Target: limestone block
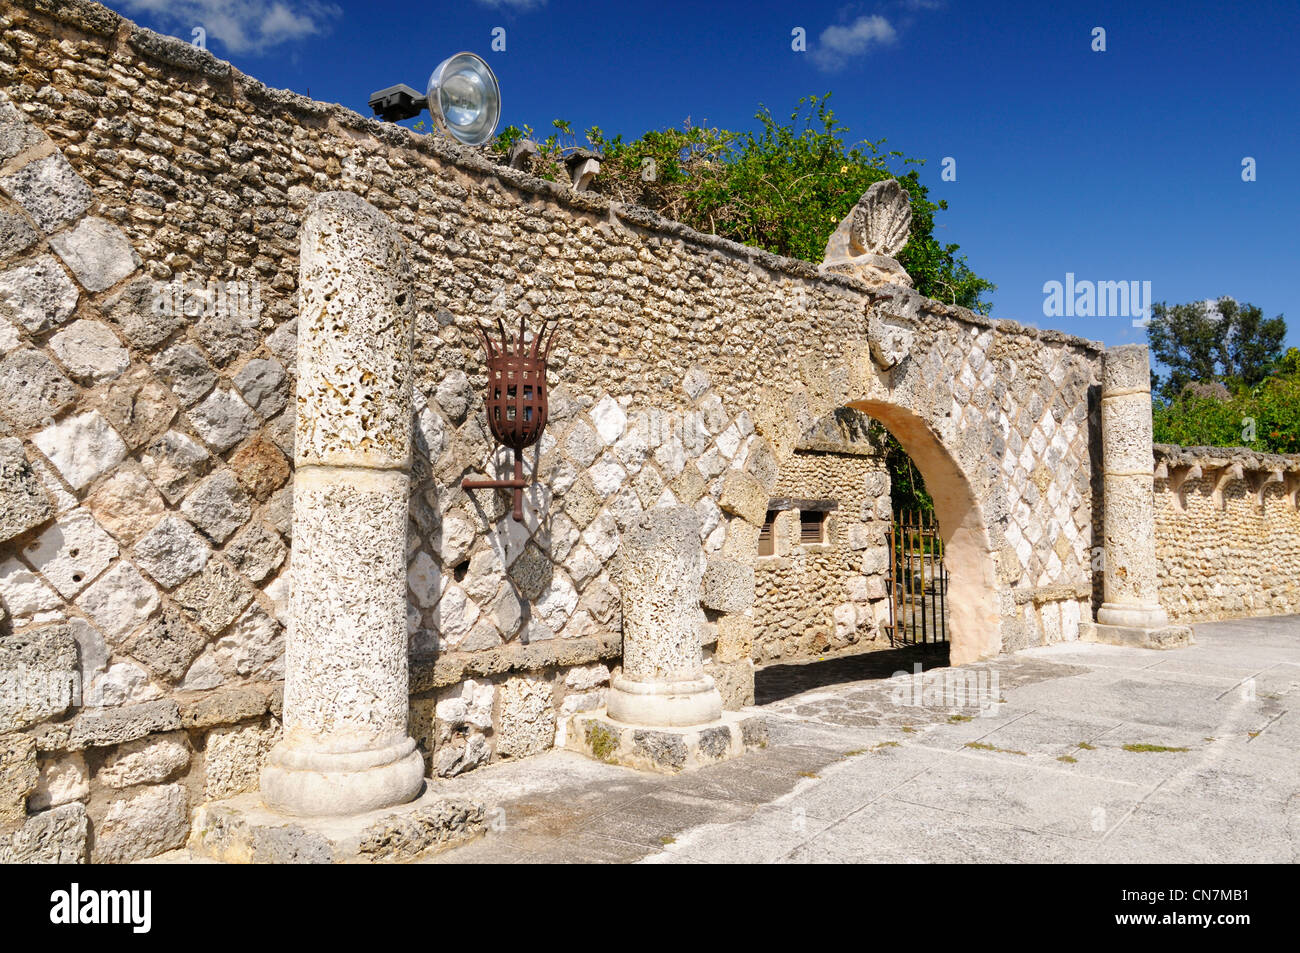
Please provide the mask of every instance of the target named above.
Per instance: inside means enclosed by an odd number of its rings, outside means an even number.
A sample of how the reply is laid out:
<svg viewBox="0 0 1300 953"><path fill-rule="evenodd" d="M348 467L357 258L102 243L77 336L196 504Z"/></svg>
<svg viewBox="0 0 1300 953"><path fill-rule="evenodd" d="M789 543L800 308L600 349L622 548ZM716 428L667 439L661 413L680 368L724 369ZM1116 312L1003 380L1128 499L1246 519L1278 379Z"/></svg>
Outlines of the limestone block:
<svg viewBox="0 0 1300 953"><path fill-rule="evenodd" d="M77 604L112 642L118 642L142 623L158 608L160 600L157 590L131 563L122 560L106 572L78 598Z"/></svg>
<svg viewBox="0 0 1300 953"><path fill-rule="evenodd" d="M251 587L226 561L218 558L209 560L202 570L174 590L172 597L187 617L210 635L217 635L237 617L253 598Z"/></svg>
<svg viewBox="0 0 1300 953"><path fill-rule="evenodd" d="M206 643L203 633L190 623L183 612L167 605L162 612L145 626L127 648L133 657L148 667L150 671L165 681L176 682L182 679Z"/></svg>
<svg viewBox="0 0 1300 953"><path fill-rule="evenodd" d="M707 608L720 612L734 613L741 612L753 605L755 588L754 570L752 566L735 560L717 557L708 560L703 576L701 603Z"/></svg>
<svg viewBox="0 0 1300 953"><path fill-rule="evenodd" d="M130 355L110 329L101 322L82 319L72 322L50 339L49 346L61 363L77 381L90 385L115 378L126 371L130 363Z"/></svg>
<svg viewBox="0 0 1300 953"><path fill-rule="evenodd" d="M32 621L39 615L50 612L62 606L61 598L23 564L12 557L0 562L0 599L14 626Z"/></svg>
<svg viewBox="0 0 1300 953"><path fill-rule="evenodd" d="M131 448L137 448L154 440L170 425L176 414L176 401L166 386L145 367L137 367L114 380L107 389L99 406L100 410Z"/></svg>
<svg viewBox="0 0 1300 953"><path fill-rule="evenodd" d="M280 737L280 728L274 724L247 723L242 725L216 728L207 734L204 763L204 797L210 801L254 790L257 786L260 772L270 750Z"/></svg>
<svg viewBox="0 0 1300 953"><path fill-rule="evenodd" d="M95 780L114 789L121 789L140 784L153 784L166 781L188 768L191 762L191 751L184 733L175 733L161 738L144 738L129 742L112 751L96 773Z"/></svg>
<svg viewBox="0 0 1300 953"><path fill-rule="evenodd" d="M78 389L44 353L27 347L19 347L9 352L0 362L0 412L17 426L27 429L48 425L54 416L72 403L78 395Z"/></svg>
<svg viewBox="0 0 1300 953"><path fill-rule="evenodd" d="M12 438L0 439L0 542L4 542L40 524L53 515L53 508L35 472L28 462L20 440Z"/></svg>
<svg viewBox="0 0 1300 953"><path fill-rule="evenodd" d="M610 395L605 395L591 411L591 416L602 445L607 446L616 442L624 433L627 423L627 415L615 400Z"/></svg>
<svg viewBox="0 0 1300 953"><path fill-rule="evenodd" d="M185 519L168 514L136 543L134 550L138 564L164 588L173 588L203 569L207 564L211 555L211 548Z"/></svg>
<svg viewBox="0 0 1300 953"><path fill-rule="evenodd" d="M198 477L198 473L210 456L206 450L194 440L183 433L173 430L166 433L151 445L141 459L142 469L169 503L177 503Z"/></svg>
<svg viewBox="0 0 1300 953"><path fill-rule="evenodd" d="M15 863L72 864L85 862L89 826L85 808L80 802L61 806L27 818L23 826L7 837L0 835L0 863Z"/></svg>
<svg viewBox="0 0 1300 953"><path fill-rule="evenodd" d="M256 358L249 361L232 379L248 404L268 419L278 414L287 405L288 397L285 372L281 364L273 359Z"/></svg>
<svg viewBox="0 0 1300 953"><path fill-rule="evenodd" d="M556 714L553 704L553 688L548 680L522 676L507 679L501 689L500 714L496 732L496 752L500 757L523 757L549 749L554 743Z"/></svg>
<svg viewBox="0 0 1300 953"><path fill-rule="evenodd" d="M746 473L730 470L724 478L721 497L719 503L723 511L737 516L756 526L761 526L765 519L769 499L768 494L758 480Z"/></svg>
<svg viewBox="0 0 1300 953"><path fill-rule="evenodd" d="M83 693L83 704L87 707L109 707L141 703L157 699L161 694L160 690L151 683L145 670L134 663L124 661L111 664L87 686Z"/></svg>
<svg viewBox="0 0 1300 953"><path fill-rule="evenodd" d="M223 543L250 518L251 508L248 498L238 484L232 471L221 469L199 482L182 503L181 510L194 524L216 543Z"/></svg>
<svg viewBox="0 0 1300 953"><path fill-rule="evenodd" d="M92 859L96 863L125 863L150 857L183 845L189 833L188 797L182 784L172 784L144 789L133 796L112 801L103 820L96 823Z"/></svg>
<svg viewBox="0 0 1300 953"><path fill-rule="evenodd" d="M90 747L104 747L131 741L149 734L174 730L181 728L178 704L167 698L136 705L82 712L73 723L67 744L69 750L80 750Z"/></svg>
<svg viewBox="0 0 1300 953"><path fill-rule="evenodd" d="M239 394L232 389L217 387L207 398L188 411L188 417L201 438L218 452L224 452L252 433L257 427L256 415Z"/></svg>
<svg viewBox="0 0 1300 953"><path fill-rule="evenodd" d="M225 635L215 643L215 658L222 671L232 676L253 677L282 657L284 650L284 634L282 626L254 602Z"/></svg>
<svg viewBox="0 0 1300 953"><path fill-rule="evenodd" d="M163 351L153 362L153 369L163 378L183 405L192 406L209 392L218 379L216 372L208 362L202 351L192 344L181 342Z"/></svg>
<svg viewBox="0 0 1300 953"><path fill-rule="evenodd" d="M261 582L272 572L283 564L288 551L278 536L260 523L252 523L237 535L227 546L224 552L226 556L240 573L255 583Z"/></svg>
<svg viewBox="0 0 1300 953"><path fill-rule="evenodd" d="M725 663L749 658L752 651L754 636L754 621L745 615L729 614L721 617L717 623L717 639L713 657L716 662Z"/></svg>
<svg viewBox="0 0 1300 953"><path fill-rule="evenodd" d="M19 215L0 208L0 259L8 259L27 249L36 242L39 234Z"/></svg>
<svg viewBox="0 0 1300 953"><path fill-rule="evenodd" d="M132 545L154 526L165 510L163 499L141 470L132 466L123 466L101 484L87 501L97 521L123 544Z"/></svg>
<svg viewBox="0 0 1300 953"><path fill-rule="evenodd" d="M186 699L180 712L181 725L191 731L232 724L253 718L258 718L267 711L270 700L264 690L251 686L234 686Z"/></svg>
<svg viewBox="0 0 1300 953"><path fill-rule="evenodd" d="M61 152L56 152L48 156L31 162L12 174L0 179L0 189L24 207L40 229L48 233L84 214L94 198L91 190L75 171Z"/></svg>
<svg viewBox="0 0 1300 953"><path fill-rule="evenodd" d="M36 789L39 777L35 742L31 737L17 734L0 734L0 827L24 819L26 812L27 796Z"/></svg>
<svg viewBox="0 0 1300 953"><path fill-rule="evenodd" d="M32 333L40 332L63 323L74 314L80 293L54 256L42 255L25 264L0 272L0 314Z"/></svg>
<svg viewBox="0 0 1300 953"><path fill-rule="evenodd" d="M118 555L118 547L109 535L103 531L85 509L77 509L63 516L38 536L24 552L28 560L65 598L74 598Z"/></svg>
<svg viewBox="0 0 1300 953"><path fill-rule="evenodd" d="M77 752L44 757L40 759L40 774L36 787L28 799L28 810L34 812L41 811L86 799L89 794L89 774L84 757Z"/></svg>
<svg viewBox="0 0 1300 953"><path fill-rule="evenodd" d="M48 426L31 438L73 489L80 489L101 474L118 465L126 457L127 449L121 438L98 411L89 411Z"/></svg>

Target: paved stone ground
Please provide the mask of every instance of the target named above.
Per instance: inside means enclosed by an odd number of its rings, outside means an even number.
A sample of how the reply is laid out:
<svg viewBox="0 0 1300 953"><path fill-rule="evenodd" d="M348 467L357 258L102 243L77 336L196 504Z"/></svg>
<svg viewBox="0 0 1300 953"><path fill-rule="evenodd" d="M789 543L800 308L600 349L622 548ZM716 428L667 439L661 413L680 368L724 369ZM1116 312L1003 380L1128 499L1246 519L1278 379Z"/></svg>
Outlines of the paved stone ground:
<svg viewBox="0 0 1300 953"><path fill-rule="evenodd" d="M957 671L930 659L921 683L932 693L952 674L984 676L986 710L967 704L911 704L915 679L887 679L920 657L891 652L760 671L756 695L770 722L771 744L741 759L675 777L649 776L562 751L480 769L444 786L501 807L486 838L428 859L433 863L518 862L1171 862L1296 862L1300 857L1300 615L1197 625L1194 647L1165 652L1077 643L1030 650Z"/></svg>

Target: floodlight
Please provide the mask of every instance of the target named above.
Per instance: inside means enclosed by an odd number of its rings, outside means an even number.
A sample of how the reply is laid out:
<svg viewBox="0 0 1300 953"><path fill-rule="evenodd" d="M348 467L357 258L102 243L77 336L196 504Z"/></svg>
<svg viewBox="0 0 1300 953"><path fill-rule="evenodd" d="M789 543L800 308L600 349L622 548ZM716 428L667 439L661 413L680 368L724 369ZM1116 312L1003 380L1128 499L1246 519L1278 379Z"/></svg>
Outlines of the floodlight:
<svg viewBox="0 0 1300 953"><path fill-rule="evenodd" d="M459 141L472 146L483 145L490 141L496 129L500 115L500 95L498 81L484 60L471 52L460 52L444 60L430 75L427 90L427 107L439 128Z"/></svg>

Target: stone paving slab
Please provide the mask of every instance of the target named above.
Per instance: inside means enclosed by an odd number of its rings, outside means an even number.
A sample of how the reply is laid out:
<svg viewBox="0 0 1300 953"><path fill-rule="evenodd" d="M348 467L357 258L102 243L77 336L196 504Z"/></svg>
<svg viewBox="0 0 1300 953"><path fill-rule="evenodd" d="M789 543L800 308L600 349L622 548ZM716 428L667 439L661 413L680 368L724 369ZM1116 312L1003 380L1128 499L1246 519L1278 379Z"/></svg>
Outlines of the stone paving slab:
<svg viewBox="0 0 1300 953"><path fill-rule="evenodd" d="M1009 862L1297 862L1300 848L1300 616L1197 625L1195 645L1173 652L1078 644L1037 648L970 667L997 675L997 698L983 717L976 708L901 704L895 671L907 671L906 658L835 662L829 667L784 665L767 686L760 670L756 686L769 727L769 747L684 776L649 776L559 750L512 764L492 765L442 784L444 792L501 806L499 820L480 841L435 856L432 863ZM867 673L859 681L835 682L846 673ZM943 677L944 670L929 666L924 678ZM1254 693L1241 689L1252 678Z"/></svg>

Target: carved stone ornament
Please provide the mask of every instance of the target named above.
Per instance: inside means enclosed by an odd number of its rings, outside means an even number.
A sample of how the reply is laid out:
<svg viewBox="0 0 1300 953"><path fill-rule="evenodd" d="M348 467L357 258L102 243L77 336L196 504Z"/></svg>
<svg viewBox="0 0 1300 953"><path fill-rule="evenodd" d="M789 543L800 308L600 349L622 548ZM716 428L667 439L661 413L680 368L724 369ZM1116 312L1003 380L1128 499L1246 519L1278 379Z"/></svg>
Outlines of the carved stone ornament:
<svg viewBox="0 0 1300 953"><path fill-rule="evenodd" d="M903 319L893 315L887 316L873 314L869 319L868 340L872 357L881 368L887 370L897 366L907 357L912 348L915 333L913 327Z"/></svg>
<svg viewBox="0 0 1300 953"><path fill-rule="evenodd" d="M824 271L853 275L872 287L893 283L911 287L913 283L901 265L893 258L906 244L911 222L910 198L896 180L890 179L873 184L862 196L851 212L840 224L829 240L821 267Z"/></svg>

